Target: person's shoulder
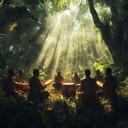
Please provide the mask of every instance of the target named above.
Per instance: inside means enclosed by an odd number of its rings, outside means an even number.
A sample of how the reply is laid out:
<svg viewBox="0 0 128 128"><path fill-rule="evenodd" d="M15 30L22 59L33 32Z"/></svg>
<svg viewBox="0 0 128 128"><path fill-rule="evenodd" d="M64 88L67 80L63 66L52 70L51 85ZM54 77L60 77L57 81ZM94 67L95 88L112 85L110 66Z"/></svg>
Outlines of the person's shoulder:
<svg viewBox="0 0 128 128"><path fill-rule="evenodd" d="M31 81L35 79L35 77L33 76L28 80Z"/></svg>
<svg viewBox="0 0 128 128"><path fill-rule="evenodd" d="M82 79L81 82L87 81L86 80L86 79Z"/></svg>
<svg viewBox="0 0 128 128"><path fill-rule="evenodd" d="M95 81L96 81L95 78L90 78L90 80Z"/></svg>
<svg viewBox="0 0 128 128"><path fill-rule="evenodd" d="M33 76L31 77L29 78L32 79L33 79L34 76Z"/></svg>
<svg viewBox="0 0 128 128"><path fill-rule="evenodd" d="M105 76L105 80L109 79L109 77L107 76Z"/></svg>
<svg viewBox="0 0 128 128"><path fill-rule="evenodd" d="M115 79L117 78L113 75L108 76L109 79Z"/></svg>
<svg viewBox="0 0 128 128"><path fill-rule="evenodd" d="M112 76L113 81L117 81L117 78L114 76Z"/></svg>

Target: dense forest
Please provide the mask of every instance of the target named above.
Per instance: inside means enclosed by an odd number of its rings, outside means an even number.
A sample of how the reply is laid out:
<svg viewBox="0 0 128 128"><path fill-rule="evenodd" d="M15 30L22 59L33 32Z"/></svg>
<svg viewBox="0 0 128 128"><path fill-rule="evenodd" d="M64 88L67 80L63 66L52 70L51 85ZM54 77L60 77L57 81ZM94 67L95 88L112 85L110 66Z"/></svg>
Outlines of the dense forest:
<svg viewBox="0 0 128 128"><path fill-rule="evenodd" d="M113 65L117 68L118 72L123 74L123 76L127 75L127 21L127 1L123 0L115 1L106 1L94 0L85 1L87 0L78 1L80 0L73 1L69 0L63 1L60 0L56 1L43 0L37 1L31 1L1 0L0 7L1 8L0 15L1 15L0 22L0 48L1 46L0 55L0 71L3 72L8 68L14 68L18 71L18 68L24 68L27 72L36 67L40 67L40 69L45 70L46 74L53 75L58 70L65 70L65 64L66 66L67 75L74 70L80 72L84 69L88 67L93 71L99 67L103 71L105 67L109 65ZM89 65L94 64L91 66Z"/></svg>
<svg viewBox="0 0 128 128"><path fill-rule="evenodd" d="M40 128L44 127L48 128L59 127L66 128L71 127L86 128L115 128L124 128L128 127L127 118L128 120L128 110L126 109L128 106L128 59L127 55L128 53L128 0L0 0L0 106L0 125L4 128L12 127L15 128L19 127L24 128ZM44 82L49 79L53 79L57 71L61 71L67 82L71 82L70 75L77 71L81 79L84 77L84 69L90 68L93 77L97 69L99 69L104 77L106 67L111 67L114 75L117 78L119 86L117 90L119 101L119 109L116 111L111 111L109 100L105 97L99 97L100 101L106 110L103 112L99 112L92 107L85 106L78 100L72 99L68 99L61 97L58 99L54 98L45 102L33 104L27 100L27 92L21 97L9 100L5 97L2 88L3 81L7 76L8 69L13 68L18 73L19 69L24 69L27 81L32 75L33 69L38 68L40 69L40 79ZM51 110L46 110L49 104L55 107Z"/></svg>

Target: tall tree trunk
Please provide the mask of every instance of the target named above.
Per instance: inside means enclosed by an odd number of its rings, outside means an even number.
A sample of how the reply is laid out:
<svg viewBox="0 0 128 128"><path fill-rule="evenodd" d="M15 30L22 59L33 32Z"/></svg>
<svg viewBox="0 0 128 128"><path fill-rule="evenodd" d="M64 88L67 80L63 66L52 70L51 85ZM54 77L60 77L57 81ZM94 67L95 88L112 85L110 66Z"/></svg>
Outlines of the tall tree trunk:
<svg viewBox="0 0 128 128"><path fill-rule="evenodd" d="M101 31L103 39L105 42L109 50L112 55L113 59L115 63L121 63L122 67L124 65L122 60L123 60L122 56L123 46L122 48L123 44L123 23L118 21L117 19L118 15L118 12L115 6L114 1L110 1L109 4L111 11L112 14L111 19L113 23L113 24L112 28L109 24L110 23L105 23L101 22L101 21L94 7L94 5L93 0L88 0L89 4L90 11L92 15L94 23L99 30Z"/></svg>

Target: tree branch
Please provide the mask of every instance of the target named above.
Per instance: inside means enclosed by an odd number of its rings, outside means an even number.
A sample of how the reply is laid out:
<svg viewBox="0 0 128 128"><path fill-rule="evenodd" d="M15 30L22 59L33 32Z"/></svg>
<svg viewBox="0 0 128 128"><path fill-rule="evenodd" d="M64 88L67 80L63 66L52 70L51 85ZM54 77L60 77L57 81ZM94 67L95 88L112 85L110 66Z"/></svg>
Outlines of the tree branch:
<svg viewBox="0 0 128 128"><path fill-rule="evenodd" d="M117 22L118 15L118 11L115 4L117 2L114 0L108 0L109 6L111 10L112 14L112 18L111 18L114 25L116 21Z"/></svg>
<svg viewBox="0 0 128 128"><path fill-rule="evenodd" d="M94 7L93 0L88 0L89 4L90 11L92 15L95 25L102 31L102 30L105 26L100 20L96 11Z"/></svg>
<svg viewBox="0 0 128 128"><path fill-rule="evenodd" d="M101 30L102 36L106 44L109 48L110 51L113 51L114 47L115 47L113 42L113 38L112 37L109 23L103 24L99 18L99 17L94 7L94 5L93 0L88 0L89 4L90 11L92 15L94 21L94 25L95 24L98 29L99 27L100 32Z"/></svg>

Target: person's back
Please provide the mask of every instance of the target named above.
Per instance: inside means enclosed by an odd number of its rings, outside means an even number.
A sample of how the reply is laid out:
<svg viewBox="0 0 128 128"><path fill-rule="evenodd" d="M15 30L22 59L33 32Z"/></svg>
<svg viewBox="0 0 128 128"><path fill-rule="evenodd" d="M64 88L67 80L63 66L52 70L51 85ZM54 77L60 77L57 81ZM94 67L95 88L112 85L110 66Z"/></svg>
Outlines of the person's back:
<svg viewBox="0 0 128 128"><path fill-rule="evenodd" d="M35 101L39 101L39 102L43 100L43 99L47 99L50 94L49 92L45 91L44 92L45 87L41 82L39 78L38 79L39 75L39 69L35 69L34 71L33 69L33 77L30 78L29 83L30 90L29 97L31 100L35 102Z"/></svg>
<svg viewBox="0 0 128 128"><path fill-rule="evenodd" d="M43 90L44 89L39 79L40 78L38 78L34 76L29 80L30 92L30 94L37 94L41 92L41 90Z"/></svg>
<svg viewBox="0 0 128 128"><path fill-rule="evenodd" d="M107 68L106 71L106 75L105 80L103 86L104 89L107 94L107 95L110 99L112 102L113 107L115 107L116 106L117 98L116 90L117 86L117 81L115 77L111 74L112 72L111 68Z"/></svg>
<svg viewBox="0 0 128 128"><path fill-rule="evenodd" d="M110 68L107 68L106 70L106 74L105 81L103 85L105 91L110 95L113 95L111 94L115 93L115 89L117 88L117 81L115 77L111 74L112 72Z"/></svg>
<svg viewBox="0 0 128 128"><path fill-rule="evenodd" d="M109 93L113 93L115 90L117 86L117 82L116 78L112 75L108 76L106 76L105 79L104 85L103 85L105 90Z"/></svg>
<svg viewBox="0 0 128 128"><path fill-rule="evenodd" d="M96 99L96 91L98 90L97 86L96 81L95 79L90 77L90 73L91 73L89 69L86 69L85 71L86 79L83 79L81 82L81 84L80 91L84 93L83 94L86 100L91 100Z"/></svg>
<svg viewBox="0 0 128 128"><path fill-rule="evenodd" d="M89 79L85 79L81 81L81 86L82 84L81 89L82 91L83 89L83 92L86 98L95 98L96 96L97 87L95 79L91 78L87 78Z"/></svg>

